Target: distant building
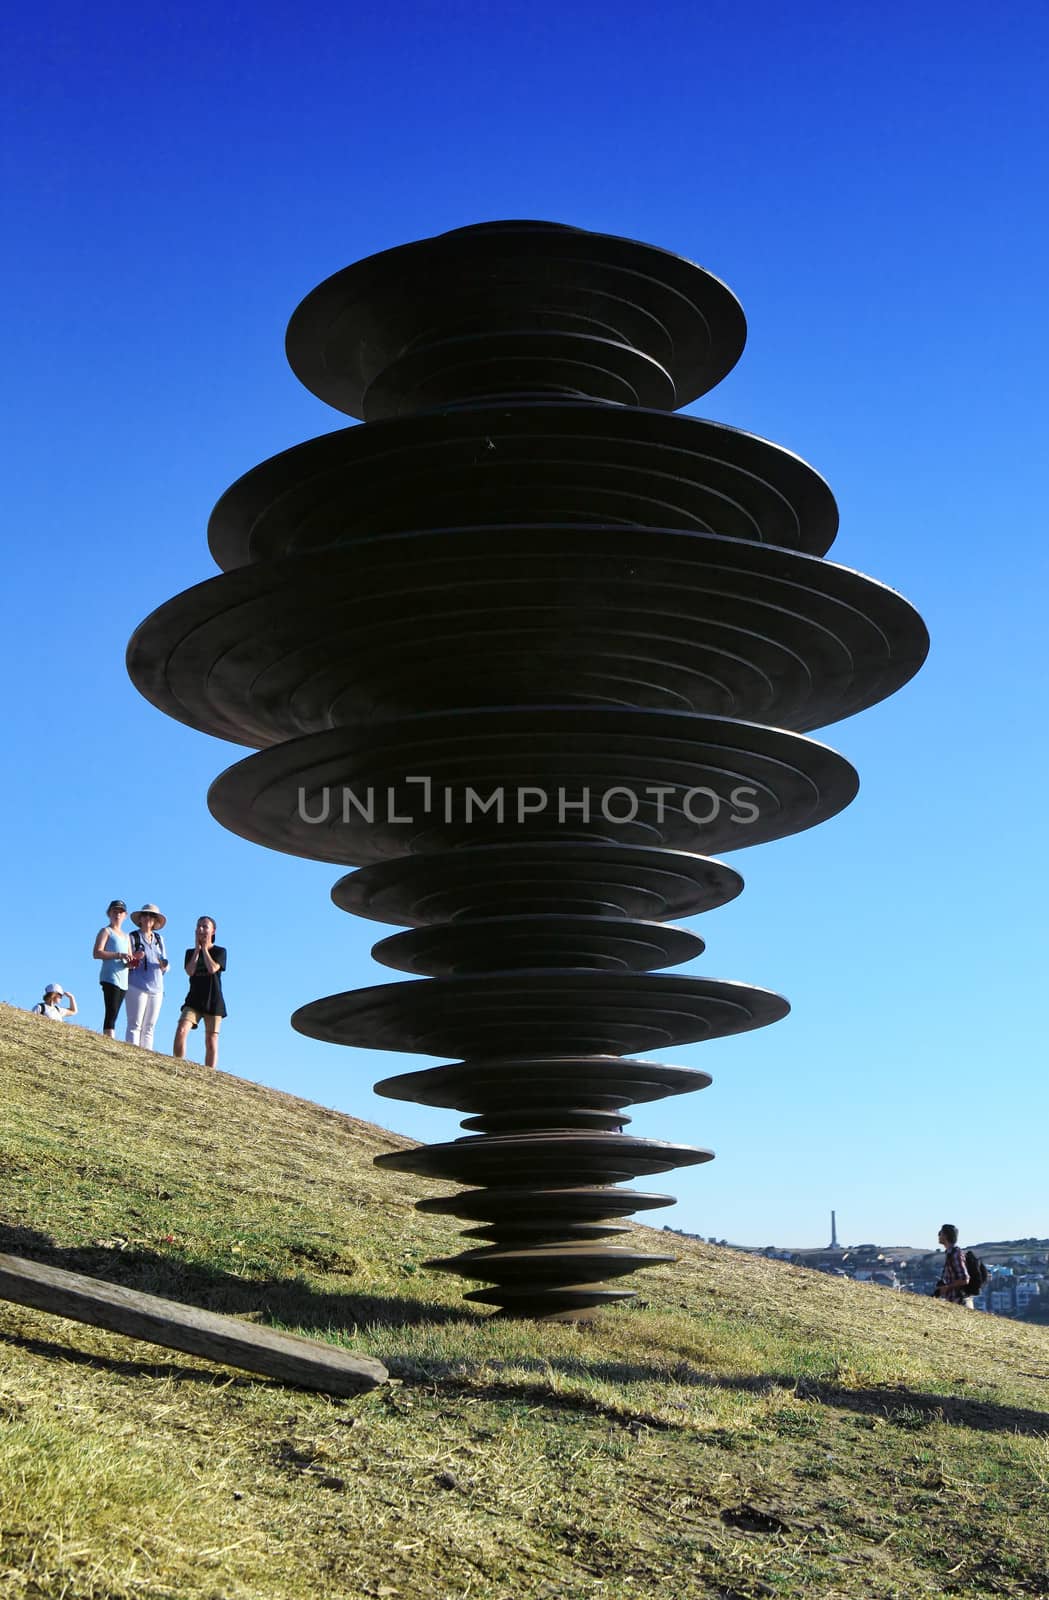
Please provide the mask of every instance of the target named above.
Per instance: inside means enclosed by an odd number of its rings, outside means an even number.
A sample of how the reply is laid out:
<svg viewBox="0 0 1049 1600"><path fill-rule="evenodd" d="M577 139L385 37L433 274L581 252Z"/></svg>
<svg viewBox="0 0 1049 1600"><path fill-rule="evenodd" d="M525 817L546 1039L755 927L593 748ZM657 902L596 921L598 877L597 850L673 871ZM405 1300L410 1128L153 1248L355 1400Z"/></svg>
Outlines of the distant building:
<svg viewBox="0 0 1049 1600"><path fill-rule="evenodd" d="M1025 1311L1033 1301L1039 1299L1041 1295L1041 1286L1035 1278L1022 1278L1017 1282L1015 1291L1016 1299L1016 1308L1019 1313Z"/></svg>
<svg viewBox="0 0 1049 1600"><path fill-rule="evenodd" d="M997 1314L1011 1315L1016 1309L1016 1288L1011 1275L996 1273L987 1286L988 1309Z"/></svg>

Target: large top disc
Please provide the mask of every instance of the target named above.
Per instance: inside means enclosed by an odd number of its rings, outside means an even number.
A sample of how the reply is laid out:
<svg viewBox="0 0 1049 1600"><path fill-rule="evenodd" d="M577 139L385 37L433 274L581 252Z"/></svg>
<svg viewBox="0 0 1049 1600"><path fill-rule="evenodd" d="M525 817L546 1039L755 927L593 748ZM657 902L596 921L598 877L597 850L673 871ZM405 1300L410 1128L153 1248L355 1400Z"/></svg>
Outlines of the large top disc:
<svg viewBox="0 0 1049 1600"><path fill-rule="evenodd" d="M713 275L682 257L636 241L545 222L507 221L468 227L369 256L328 278L305 298L290 319L286 344L289 363L300 380L321 399L352 416L369 420L478 401L542 395L675 409L706 393L732 369L742 352L746 333L743 311L730 291Z"/></svg>

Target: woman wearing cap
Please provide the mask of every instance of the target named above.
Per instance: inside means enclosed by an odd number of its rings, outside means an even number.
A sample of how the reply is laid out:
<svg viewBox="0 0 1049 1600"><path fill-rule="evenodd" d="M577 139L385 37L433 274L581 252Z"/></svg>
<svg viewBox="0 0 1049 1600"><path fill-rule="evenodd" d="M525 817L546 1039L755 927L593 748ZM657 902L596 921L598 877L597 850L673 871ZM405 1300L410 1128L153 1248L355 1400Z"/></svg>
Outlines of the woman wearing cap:
<svg viewBox="0 0 1049 1600"><path fill-rule="evenodd" d="M34 1013L55 1021L68 1020L77 1014L78 1009L75 997L71 992L65 992L59 984L47 984L42 999L33 1008ZM59 1002L64 998L68 1003L64 1008Z"/></svg>
<svg viewBox="0 0 1049 1600"><path fill-rule="evenodd" d="M127 911L126 903L121 900L113 900L107 909L108 925L100 930L95 939L93 958L102 962L100 981L104 1003L104 1017L103 1032L105 1037L115 1038L116 1022L128 989L128 970L131 960L129 935L121 930Z"/></svg>
<svg viewBox="0 0 1049 1600"><path fill-rule="evenodd" d="M217 929L213 918L201 915L196 924L194 948L186 951L184 964L189 983L189 991L180 1013L173 1046L173 1056L184 1059L187 1033L203 1018L205 1025L205 1065L217 1069L219 1031L222 1019L227 1015L222 989L221 973L226 969L227 951L214 943Z"/></svg>
<svg viewBox="0 0 1049 1600"><path fill-rule="evenodd" d="M154 1030L164 996L164 976L169 964L160 930L166 925L166 918L153 903L148 903L130 916L136 930L130 935L132 959L128 974L126 1042L152 1050Z"/></svg>

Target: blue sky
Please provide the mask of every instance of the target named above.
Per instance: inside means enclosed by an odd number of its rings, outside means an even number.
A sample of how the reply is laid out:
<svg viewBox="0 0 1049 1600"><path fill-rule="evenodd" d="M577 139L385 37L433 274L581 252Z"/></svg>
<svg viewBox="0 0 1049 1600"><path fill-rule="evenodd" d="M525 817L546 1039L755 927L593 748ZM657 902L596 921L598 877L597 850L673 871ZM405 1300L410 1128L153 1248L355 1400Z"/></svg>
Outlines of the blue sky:
<svg viewBox="0 0 1049 1600"><path fill-rule="evenodd" d="M667 1223L744 1243L823 1244L834 1205L845 1241L930 1242L947 1216L971 1239L1049 1233L1045 1201L1045 749L1047 126L1048 17L1042 6L696 5L409 4L383 19L352 8L39 6L6 25L4 79L6 514L4 888L8 927L0 999L29 1007L49 980L75 990L86 1025L100 1025L91 943L111 896L161 903L178 949L201 912L214 915L230 955L225 1068L429 1140L455 1135L455 1116L374 1098L370 1083L415 1061L313 1044L290 1031L287 1016L309 998L387 978L367 952L382 930L337 913L327 896L338 870L271 854L223 832L205 810L207 784L242 752L171 722L138 697L123 671L127 637L155 605L214 572L204 538L209 509L228 484L261 459L344 420L300 387L282 358L286 318L313 284L355 258L426 234L497 217L539 217L647 240L700 261L729 283L748 313L749 344L735 373L692 409L794 448L830 480L843 515L832 557L901 589L923 612L934 640L929 663L899 696L823 735L859 768L861 794L844 814L810 833L729 857L748 884L741 898L697 923L709 946L694 970L780 989L793 1015L765 1032L673 1053L716 1078L703 1095L637 1109L633 1131L714 1146L718 1161L665 1181L681 1202ZM157 1034L167 1045L182 992L175 980Z"/></svg>

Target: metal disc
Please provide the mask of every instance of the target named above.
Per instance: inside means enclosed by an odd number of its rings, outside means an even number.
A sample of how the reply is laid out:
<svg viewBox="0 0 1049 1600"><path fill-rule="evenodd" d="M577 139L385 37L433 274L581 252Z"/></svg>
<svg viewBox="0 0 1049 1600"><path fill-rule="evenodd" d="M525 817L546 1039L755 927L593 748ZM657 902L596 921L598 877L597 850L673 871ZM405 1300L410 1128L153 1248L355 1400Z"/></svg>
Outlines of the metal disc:
<svg viewBox="0 0 1049 1600"><path fill-rule="evenodd" d="M332 889L332 900L343 911L385 923L418 926L495 916L555 914L598 915L661 921L696 915L727 903L741 892L744 882L735 870L721 862L686 852L589 840L567 839L475 846L466 852L403 856L373 864L341 878Z"/></svg>
<svg viewBox="0 0 1049 1600"><path fill-rule="evenodd" d="M376 1093L386 1097L464 1111L483 1113L516 1106L525 1109L533 1105L589 1105L613 1112L631 1104L645 1103L669 1096L698 1091L711 1085L711 1075L698 1069L611 1055L569 1057L547 1056L475 1059L395 1075L374 1085Z"/></svg>
<svg viewBox="0 0 1049 1600"><path fill-rule="evenodd" d="M683 530L824 555L838 532L838 511L824 478L794 453L756 435L718 422L659 411L568 403L471 408L335 431L302 443L258 465L231 485L215 506L207 531L214 560L224 571L253 562L336 554L382 537L445 528L487 527L510 539L518 526L585 525Z"/></svg>
<svg viewBox="0 0 1049 1600"><path fill-rule="evenodd" d="M548 703L659 709L738 717L803 732L852 715L894 692L918 670L929 648L926 628L914 608L896 592L844 567L789 551L701 534L596 527L589 529L455 529L391 538L325 557L289 558L210 579L167 603L140 625L128 648L128 670L143 694L167 713L211 735L254 746L402 713Z"/></svg>
<svg viewBox="0 0 1049 1600"><path fill-rule="evenodd" d="M372 949L373 958L385 966L416 975L457 975L516 969L571 968L611 971L644 971L680 964L700 955L705 942L689 931L652 922L640 922L619 917L590 917L528 914L482 919L408 931L380 941Z"/></svg>
<svg viewBox="0 0 1049 1600"><path fill-rule="evenodd" d="M781 1020L790 1011L787 1001L771 991L743 983L670 974L542 973L468 975L389 984L329 996L301 1007L290 1019L297 1032L331 1043L435 1055L464 1057L528 1052L625 1055L737 1034Z"/></svg>
<svg viewBox="0 0 1049 1600"><path fill-rule="evenodd" d="M527 392L597 397L625 404L683 406L719 382L737 361L745 340L745 320L736 298L717 278L687 259L636 241L538 221L503 221L460 229L373 255L338 272L313 290L298 307L289 324L286 346L289 364L304 385L337 409L368 420L492 394L507 398ZM638 356L652 365L655 392L632 381ZM528 338L542 342L541 353L526 348Z"/></svg>
<svg viewBox="0 0 1049 1600"><path fill-rule="evenodd" d="M406 718L394 723L316 734L265 750L229 769L214 782L208 796L211 813L233 833L286 853L351 865L402 855L518 839L574 836L664 846L707 854L768 842L816 825L844 808L855 795L859 780L850 764L826 746L800 735L734 720L666 712L563 707L513 707ZM501 792L502 819L493 808Z"/></svg>

